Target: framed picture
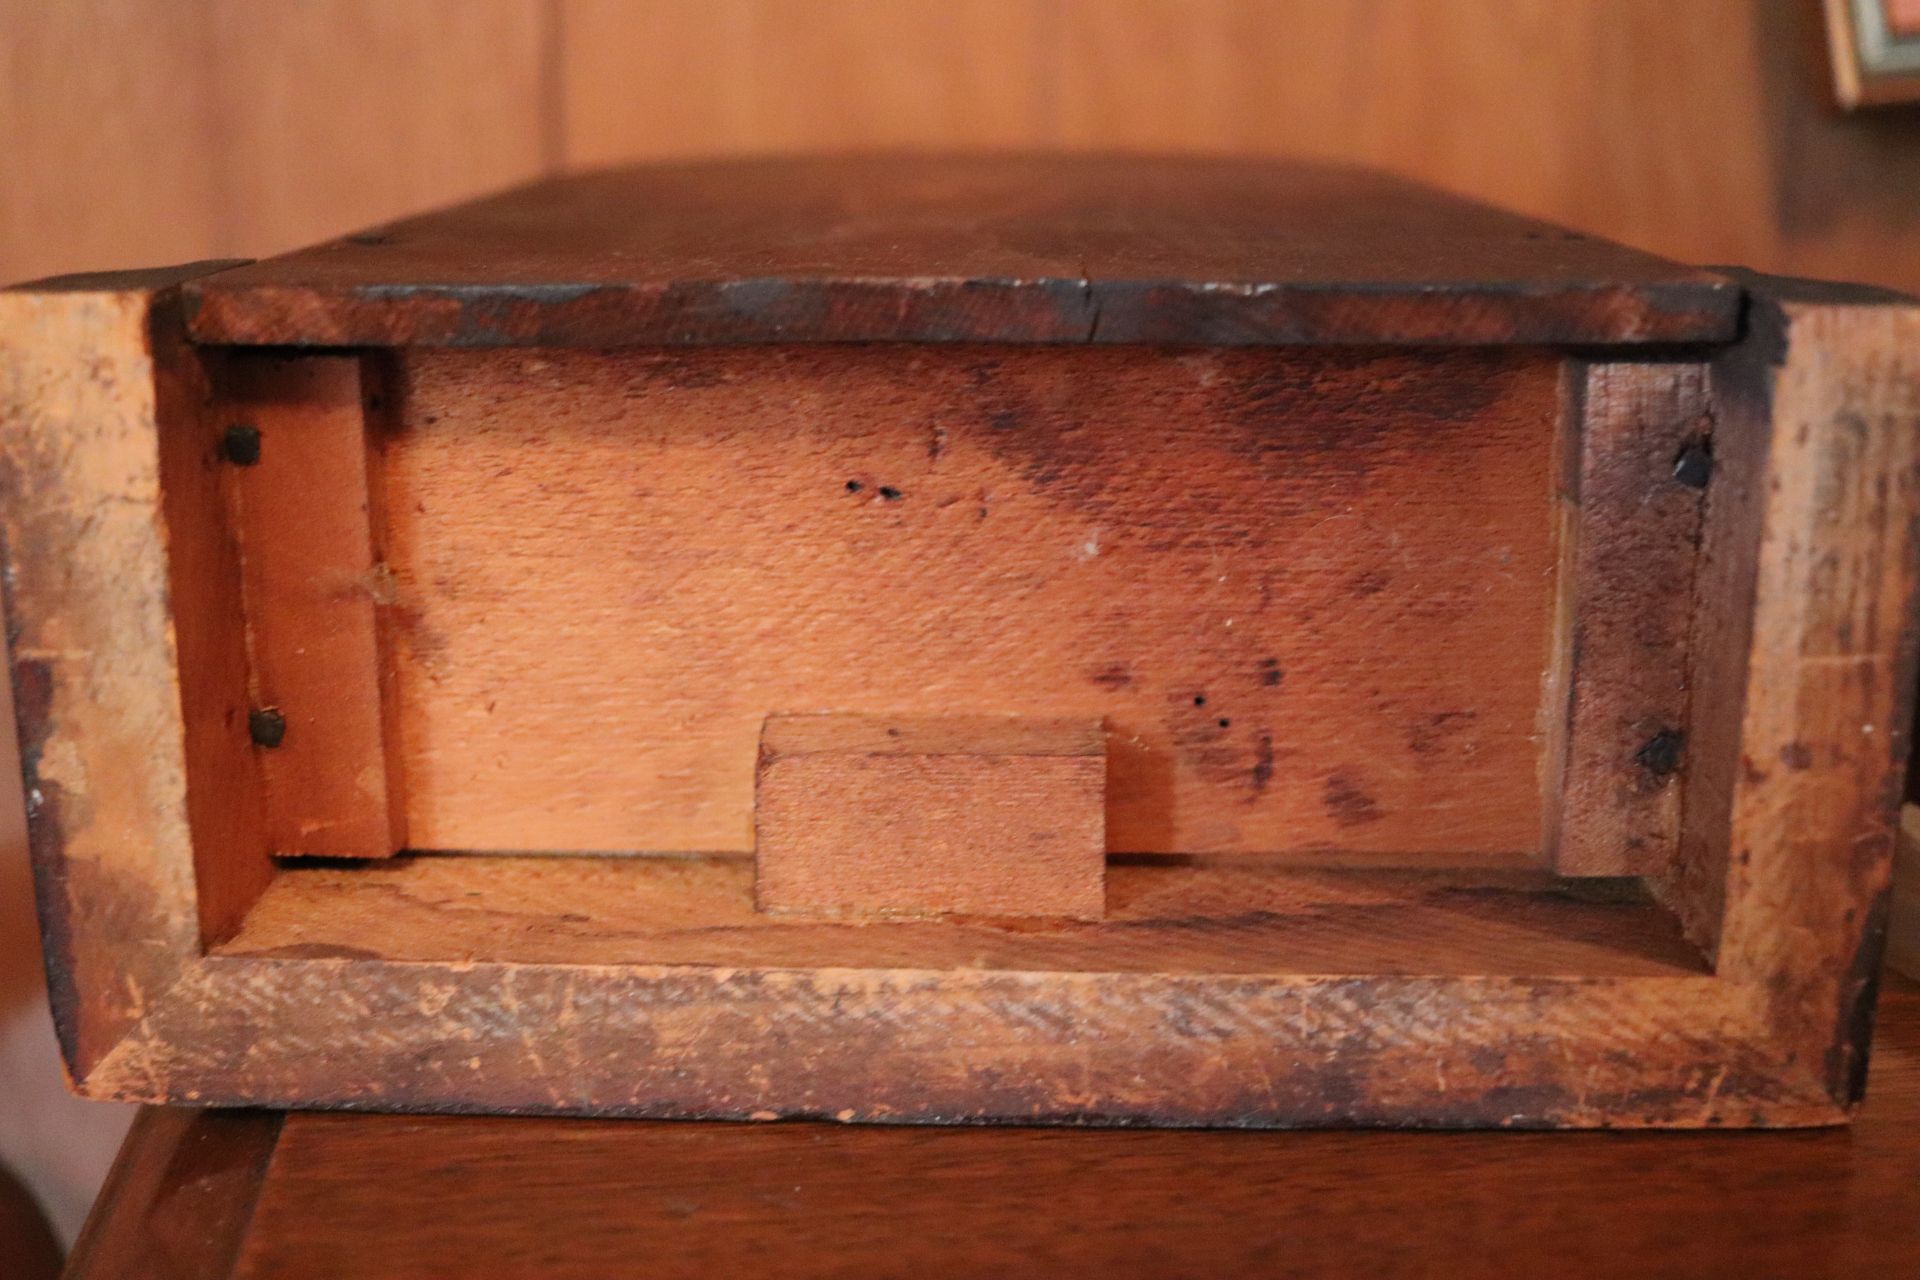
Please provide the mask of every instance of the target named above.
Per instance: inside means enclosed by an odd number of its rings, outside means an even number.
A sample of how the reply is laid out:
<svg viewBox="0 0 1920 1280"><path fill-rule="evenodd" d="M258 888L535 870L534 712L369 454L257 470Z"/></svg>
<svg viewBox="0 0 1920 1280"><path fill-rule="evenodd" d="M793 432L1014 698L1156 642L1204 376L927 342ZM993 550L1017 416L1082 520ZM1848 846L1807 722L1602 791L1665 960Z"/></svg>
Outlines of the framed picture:
<svg viewBox="0 0 1920 1280"><path fill-rule="evenodd" d="M1920 101L1920 0L1826 0L1826 11L1837 98L1845 108Z"/></svg>

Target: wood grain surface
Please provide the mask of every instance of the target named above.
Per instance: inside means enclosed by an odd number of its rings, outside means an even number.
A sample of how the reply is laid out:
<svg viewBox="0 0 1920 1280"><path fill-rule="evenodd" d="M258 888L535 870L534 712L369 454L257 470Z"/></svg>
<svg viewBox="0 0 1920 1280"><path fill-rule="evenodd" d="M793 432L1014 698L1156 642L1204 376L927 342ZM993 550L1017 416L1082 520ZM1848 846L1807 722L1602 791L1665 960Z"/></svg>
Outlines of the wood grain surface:
<svg viewBox="0 0 1920 1280"><path fill-rule="evenodd" d="M413 1279L506 1273L525 1280L584 1280L643 1271L652 1277L1053 1276L1443 1277L1722 1280L1771 1275L1880 1280L1920 1270L1920 985L1888 980L1867 1101L1852 1130L1791 1134L1258 1134L896 1129L329 1115L291 1115L265 1174L233 1275L251 1280ZM92 1235L150 1220L171 1187L119 1184L100 1202ZM74 1280L186 1280L225 1271L136 1269L125 1256L91 1253L75 1266ZM136 1131L123 1164L150 1164L138 1151L157 1140L151 1122ZM218 1113L180 1122L216 1134Z"/></svg>
<svg viewBox="0 0 1920 1280"><path fill-rule="evenodd" d="M434 850L749 852L756 739L769 712L1105 717L1111 731L1107 845L1112 852L1320 852L1329 860L1530 864L1540 852L1541 667L1553 627L1552 453L1560 416L1559 360L1545 351L1195 351L816 346L604 353L413 351L386 389L401 416L381 455L410 844Z"/></svg>
<svg viewBox="0 0 1920 1280"><path fill-rule="evenodd" d="M223 443L228 432L254 433L242 461L221 458L228 522L242 561L252 714L275 717L267 735L255 735L271 849L278 856L386 857L406 844L398 762L389 751L390 668L383 641L384 572L377 563L381 529L359 359L342 356L297 359L244 353L225 361L217 406Z"/></svg>
<svg viewBox="0 0 1920 1280"><path fill-rule="evenodd" d="M814 916L948 914L1099 919L1105 910L1107 757L1104 728L1098 719L770 715L761 735L755 778L755 903L762 912Z"/></svg>
<svg viewBox="0 0 1920 1280"><path fill-rule="evenodd" d="M1752 634L1738 661L1716 660L1743 673L1745 690L1736 739L1711 720L1697 725L1703 746L1732 757L1724 825L1713 827L1728 903L1715 954L1716 972L1732 982L1753 984L1785 1050L1821 1075L1836 1098L1861 1088L1889 900L1896 835L1915 696L1920 517L1920 309L1904 299L1868 299L1808 283L1757 281L1747 359L1772 357L1770 368L1754 369L1731 357L1715 374L1726 386L1725 423L1751 445L1759 412L1771 422L1752 575ZM1708 823L1719 822L1721 797L1714 795ZM1707 609L1737 607L1737 601L1708 601Z"/></svg>
<svg viewBox="0 0 1920 1280"><path fill-rule="evenodd" d="M1569 504L1560 581L1566 702L1554 725L1565 738L1548 761L1548 838L1556 871L1569 875L1639 875L1670 870L1676 860L1685 755L1692 593L1704 497L1712 478L1711 409L1706 366L1683 362L1620 364L1576 362L1569 368L1572 425L1563 500Z"/></svg>
<svg viewBox="0 0 1920 1280"><path fill-rule="evenodd" d="M184 270L101 278L32 293L0 289L0 420L8 424L0 455L0 510L9 651L38 901L59 1042L70 1073L83 1076L196 956L203 936L230 927L265 880L250 759L223 730L243 721L243 663L229 605L237 602L237 565L204 522L173 545L166 516L209 502L214 489L197 415L205 386L170 303ZM202 569L193 582L175 583L181 569ZM188 769L206 782L187 795Z"/></svg>
<svg viewBox="0 0 1920 1280"><path fill-rule="evenodd" d="M282 1128L283 1118L277 1113L148 1108L139 1112L68 1262L67 1277L113 1277L123 1280L222 1280L231 1276Z"/></svg>
<svg viewBox="0 0 1920 1280"><path fill-rule="evenodd" d="M753 866L747 858L520 858L414 857L374 867L301 867L280 874L237 934L215 952L233 958L456 963L507 956L532 965L713 965L778 970L814 966L935 971L975 967L1018 972L1355 973L1674 977L1704 973L1700 954L1684 941L1672 919L1627 885L1562 886L1540 872L1323 871L1252 866L1239 859L1124 860L1109 867L1106 922L1037 921L982 913L939 920L838 923L766 917L753 911Z"/></svg>
<svg viewBox="0 0 1920 1280"><path fill-rule="evenodd" d="M1728 341L1737 333L1737 290L1710 274L1365 170L1281 162L1076 156L918 158L882 156L718 162L640 167L558 179L240 268L191 291L190 327L198 340L221 343L472 346L884 340L1103 343L1616 343Z"/></svg>

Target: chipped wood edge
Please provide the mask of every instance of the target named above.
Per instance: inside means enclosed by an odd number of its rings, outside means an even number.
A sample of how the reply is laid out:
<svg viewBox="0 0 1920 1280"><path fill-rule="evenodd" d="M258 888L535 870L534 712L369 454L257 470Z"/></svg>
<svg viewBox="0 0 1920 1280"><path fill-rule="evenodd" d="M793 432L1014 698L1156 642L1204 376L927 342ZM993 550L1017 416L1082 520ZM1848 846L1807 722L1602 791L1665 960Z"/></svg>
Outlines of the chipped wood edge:
<svg viewBox="0 0 1920 1280"><path fill-rule="evenodd" d="M184 350L171 273L138 273L0 292L0 524L10 651L35 879L58 1040L69 1075L80 1081L131 1027L149 1013L200 951L201 931L187 788L187 744L171 598L169 541L162 505L160 423L163 398L182 394Z"/></svg>

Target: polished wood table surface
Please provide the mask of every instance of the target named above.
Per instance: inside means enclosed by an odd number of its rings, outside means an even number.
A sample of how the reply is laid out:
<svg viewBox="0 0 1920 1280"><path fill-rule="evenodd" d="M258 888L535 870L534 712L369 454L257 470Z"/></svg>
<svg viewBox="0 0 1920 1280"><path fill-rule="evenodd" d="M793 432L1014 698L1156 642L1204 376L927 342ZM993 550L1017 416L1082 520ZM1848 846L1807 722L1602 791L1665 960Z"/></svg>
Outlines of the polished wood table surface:
<svg viewBox="0 0 1920 1280"><path fill-rule="evenodd" d="M1269 1133L890 1128L802 1124L757 1125L147 1110L137 1122L70 1266L73 1277L313 1280L503 1277L1138 1276L1835 1278L1920 1276L1920 983L1888 978L1866 1106L1853 1129L1760 1133Z"/></svg>

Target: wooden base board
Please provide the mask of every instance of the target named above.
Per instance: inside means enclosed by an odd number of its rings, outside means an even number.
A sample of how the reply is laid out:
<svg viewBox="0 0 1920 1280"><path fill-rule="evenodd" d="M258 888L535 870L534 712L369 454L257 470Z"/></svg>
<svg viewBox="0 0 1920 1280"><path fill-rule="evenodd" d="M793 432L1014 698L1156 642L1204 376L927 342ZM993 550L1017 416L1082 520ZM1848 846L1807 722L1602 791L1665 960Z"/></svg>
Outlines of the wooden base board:
<svg viewBox="0 0 1920 1280"><path fill-rule="evenodd" d="M1123 862L1108 869L1108 919L1099 923L984 916L850 923L772 918L754 911L752 860L742 858L533 858L430 856L355 867L290 867L281 871L236 936L214 950L217 957L571 965L702 965L753 969L922 970L986 969L1034 974L1111 972L1261 975L1358 973L1652 977L1702 974L1703 962L1666 913L1627 888L1561 886L1540 872L1442 873L1261 869L1233 859Z"/></svg>

